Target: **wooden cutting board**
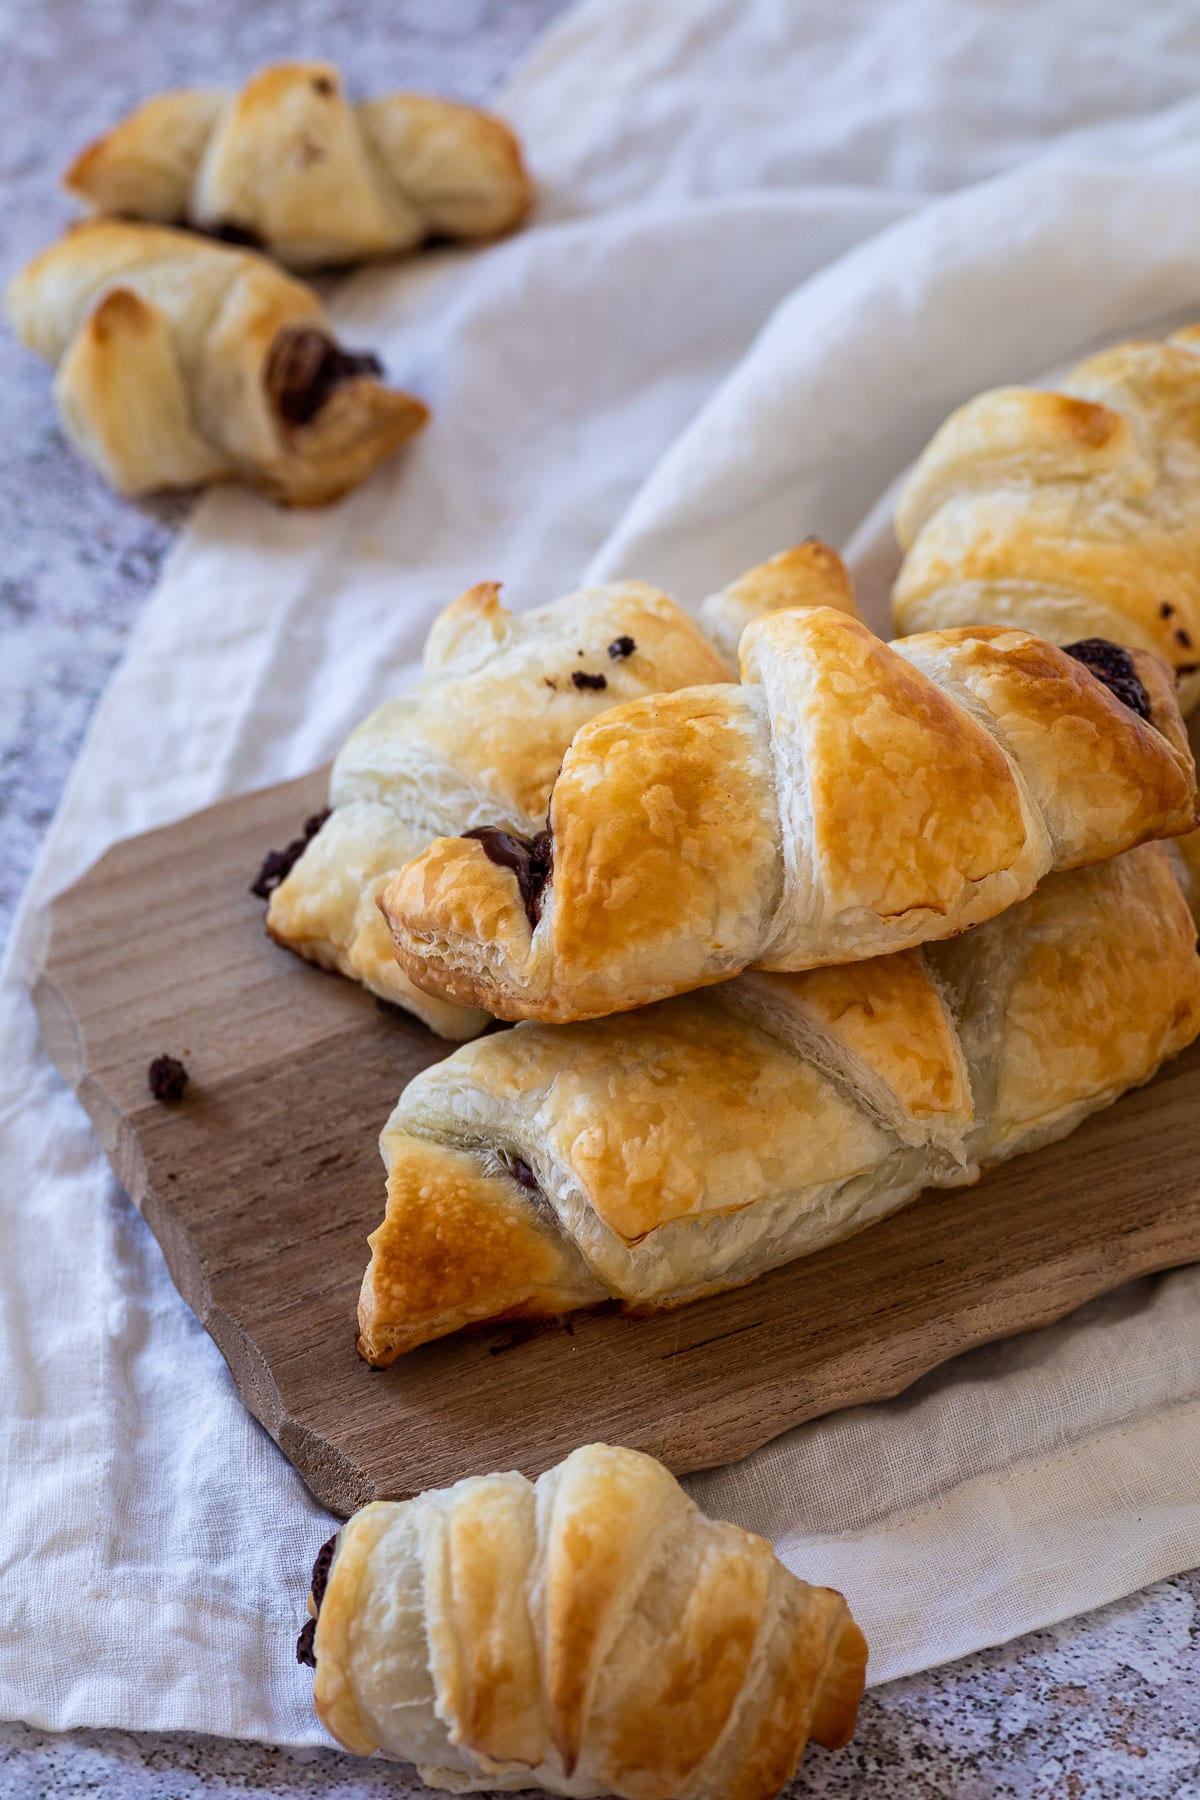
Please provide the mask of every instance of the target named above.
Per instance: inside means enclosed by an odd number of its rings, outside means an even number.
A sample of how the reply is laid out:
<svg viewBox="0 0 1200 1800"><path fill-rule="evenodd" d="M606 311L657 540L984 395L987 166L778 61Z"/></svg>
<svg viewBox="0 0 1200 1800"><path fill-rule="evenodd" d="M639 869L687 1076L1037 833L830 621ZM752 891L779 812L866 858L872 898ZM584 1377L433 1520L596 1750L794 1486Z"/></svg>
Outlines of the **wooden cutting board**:
<svg viewBox="0 0 1200 1800"><path fill-rule="evenodd" d="M284 845L324 799L325 773L222 803L183 822L118 845L52 906L47 951L35 992L48 1049L90 1113L116 1173L159 1239L176 1284L222 1350L244 1399L324 1504L337 1513L475 1473L517 1466L532 1478L581 1442L602 1438L651 1451L678 1473L734 1460L796 1423L844 1406L886 1398L964 1348L1043 1324L1133 1276L1200 1258L1199 1047L1061 1144L1002 1168L973 1190L932 1194L865 1234L738 1290L647 1321L602 1312L532 1334L505 1326L428 1346L379 1373L354 1353L356 1295L385 1193L376 1137L405 1081L451 1048L347 982L304 965L265 937L262 904L247 891L267 848ZM178 1107L150 1099L146 1067L163 1051L185 1061L192 1082Z"/></svg>

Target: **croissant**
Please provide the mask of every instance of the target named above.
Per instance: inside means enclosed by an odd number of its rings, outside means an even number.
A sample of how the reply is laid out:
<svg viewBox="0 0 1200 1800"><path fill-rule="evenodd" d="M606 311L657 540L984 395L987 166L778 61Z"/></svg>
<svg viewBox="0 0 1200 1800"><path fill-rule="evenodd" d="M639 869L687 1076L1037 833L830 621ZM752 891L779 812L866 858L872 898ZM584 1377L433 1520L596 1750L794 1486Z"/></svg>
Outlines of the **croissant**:
<svg viewBox="0 0 1200 1800"><path fill-rule="evenodd" d="M442 834L494 826L525 837L541 829L554 777L576 730L597 714L635 696L733 679L720 651L735 643L746 620L774 607L819 600L854 611L849 581L834 551L810 541L759 565L698 607L702 632L683 609L656 588L630 581L575 592L546 607L516 618L501 605L496 583L481 584L461 596L436 620L425 647L423 676L411 693L380 708L353 733L334 764L329 797L332 814L285 874L286 853L272 859L255 891L270 896L266 925L273 938L311 960L359 980L378 996L409 1009L445 1038L473 1037L490 1022L487 1013L424 994L399 967L376 898L400 868Z"/></svg>
<svg viewBox="0 0 1200 1800"><path fill-rule="evenodd" d="M314 1703L322 1722L346 1748L364 1755L379 1749L416 1764L425 1783L451 1792L537 1788L573 1796L619 1795L629 1800L771 1800L792 1778L808 1739L839 1749L853 1732L865 1677L867 1646L840 1593L808 1585L784 1568L765 1539L703 1515L662 1465L640 1452L595 1443L577 1450L532 1484L517 1472L469 1479L404 1502L374 1502L355 1514L317 1558L299 1658L315 1662Z"/></svg>
<svg viewBox="0 0 1200 1800"><path fill-rule="evenodd" d="M1164 341L1126 341L1078 365L1056 393L1009 386L979 396L955 412L924 451L902 490L895 527L906 556L893 595L896 628L900 634L981 622L1019 625L1058 643L1096 636L1162 656L1174 668L1185 712L1200 701L1200 328L1194 325Z"/></svg>
<svg viewBox="0 0 1200 1800"><path fill-rule="evenodd" d="M1200 969L1194 924L1162 846L1153 843L1096 866L1050 877L1024 902L957 938L861 963L794 974L753 974L625 1016L560 1027L529 1023L485 1037L418 1075L405 1090L380 1138L387 1174L387 1213L374 1234L359 1303L359 1353L379 1367L425 1342L479 1321L560 1315L616 1297L631 1311L662 1308L720 1291L859 1231L931 1187L972 1183L987 1166L1057 1139L1128 1088L1142 1083L1200 1032Z"/></svg>
<svg viewBox="0 0 1200 1800"><path fill-rule="evenodd" d="M620 1011L729 977L750 965L788 971L878 955L958 932L1026 896L1046 872L1099 860L1152 837L1180 834L1195 822L1195 776L1168 669L1152 654L1084 643L1069 654L1020 631L987 627L924 634L887 646L847 615L822 607L772 613L750 625L741 638L743 684L636 699L586 724L572 740L550 798L549 831L521 847L488 831L439 839L390 881L380 898L401 966L418 987L507 1017L562 1022Z"/></svg>
<svg viewBox="0 0 1200 1800"><path fill-rule="evenodd" d="M67 188L101 214L192 226L221 238L263 249L291 267L305 270L408 251L431 235L470 239L492 237L516 227L530 208L532 193L515 136L499 118L475 108L423 95L399 93L354 105L345 98L336 66L312 61L263 69L241 90L186 90L164 94L143 105L77 156L64 178Z"/></svg>
<svg viewBox="0 0 1200 1800"><path fill-rule="evenodd" d="M428 411L417 398L381 386L379 361L338 347L315 294L260 257L168 229L100 220L77 228L31 263L8 289L8 316L24 343L57 366L55 392L66 434L115 489L129 495L240 478L291 504L325 503L353 487L424 424Z"/></svg>

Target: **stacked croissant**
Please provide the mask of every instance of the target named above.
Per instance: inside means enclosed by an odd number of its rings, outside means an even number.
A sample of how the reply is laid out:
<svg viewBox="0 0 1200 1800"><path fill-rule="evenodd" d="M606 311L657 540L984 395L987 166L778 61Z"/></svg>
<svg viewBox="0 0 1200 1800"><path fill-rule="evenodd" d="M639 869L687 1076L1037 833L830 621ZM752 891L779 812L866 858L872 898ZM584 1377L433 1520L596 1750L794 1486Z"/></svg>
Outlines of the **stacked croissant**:
<svg viewBox="0 0 1200 1800"><path fill-rule="evenodd" d="M67 171L66 186L94 215L30 264L9 288L8 314L22 340L56 366L55 393L66 434L118 492L129 495L242 479L288 505L324 504L354 487L423 426L429 414L419 398L383 386L378 357L340 348L314 290L275 265L303 272L411 251L430 237L483 241L514 229L531 208L532 192L516 139L503 121L478 109L423 95L399 93L354 104L346 97L336 67L319 62L269 67L239 91L188 89L152 99L81 153Z"/></svg>
<svg viewBox="0 0 1200 1800"><path fill-rule="evenodd" d="M632 1316L722 1290L867 1227L929 1187L973 1183L992 1164L1053 1140L1152 1074L1200 1033L1192 871L1199 866L1196 777L1179 704L1200 700L1198 331L1165 342L1125 344L1082 366L1056 395L1012 388L971 402L940 431L903 489L894 643L865 628L837 554L810 540L686 606L636 580L588 589L515 619L489 584L467 592L433 626L420 682L358 727L333 766L329 813L264 872L268 930L280 944L357 980L463 1046L410 1083L382 1132L388 1196L360 1293L359 1350L376 1367L465 1325L561 1315L616 1298ZM767 1800L788 1780L808 1738L835 1746L853 1729L866 1648L839 1595L805 1586L758 1539L703 1518L659 1464L595 1444L538 1478L498 1475L360 1512L318 1558L301 1656L315 1663L317 1710L346 1745L410 1757L428 1781L458 1791L540 1786L560 1794Z"/></svg>

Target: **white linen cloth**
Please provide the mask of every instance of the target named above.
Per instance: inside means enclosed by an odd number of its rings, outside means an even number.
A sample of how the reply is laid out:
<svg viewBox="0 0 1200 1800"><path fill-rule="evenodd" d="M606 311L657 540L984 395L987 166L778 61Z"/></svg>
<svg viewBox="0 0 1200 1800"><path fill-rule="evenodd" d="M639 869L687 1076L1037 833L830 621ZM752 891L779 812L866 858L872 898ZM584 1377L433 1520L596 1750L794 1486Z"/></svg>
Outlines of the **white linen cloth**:
<svg viewBox="0 0 1200 1800"><path fill-rule="evenodd" d="M981 0L591 0L553 31L506 96L546 196L539 223L503 247L361 274L334 307L347 341L371 343L434 404L433 426L397 466L335 509L291 516L236 491L213 494L198 507L99 710L28 895L0 989L0 1494L4 1513L0 1712L54 1728L89 1723L324 1742L292 1653L310 1557L330 1527L289 1466L243 1409L216 1350L172 1288L156 1245L110 1176L85 1117L39 1050L25 983L42 903L112 842L235 791L297 774L330 754L360 715L407 679L431 615L469 581L502 577L515 604L546 600L591 574L646 574L691 599L811 530L847 542L947 408L982 384L1026 377L1139 325L1200 312L1200 22L1189 5L1064 0L1052 7ZM1056 1327L958 1360L892 1403L817 1422L689 1485L708 1508L770 1534L797 1571L843 1588L868 1633L876 1682L1069 1615L1200 1560L1200 1271L1127 1287ZM866 533L858 562L879 580L879 537Z"/></svg>

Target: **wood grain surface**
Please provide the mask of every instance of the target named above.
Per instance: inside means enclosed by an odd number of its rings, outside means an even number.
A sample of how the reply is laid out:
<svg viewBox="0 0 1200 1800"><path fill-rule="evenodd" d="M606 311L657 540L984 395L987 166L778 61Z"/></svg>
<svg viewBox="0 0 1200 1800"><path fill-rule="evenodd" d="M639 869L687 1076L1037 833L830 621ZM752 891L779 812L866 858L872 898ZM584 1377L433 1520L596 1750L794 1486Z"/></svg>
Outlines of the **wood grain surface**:
<svg viewBox="0 0 1200 1800"><path fill-rule="evenodd" d="M376 1137L405 1081L451 1048L346 981L305 965L265 937L262 903L247 891L266 849L286 843L324 799L325 773L223 803L180 823L117 846L52 906L46 958L34 991L48 1048L90 1114L116 1173L160 1240L176 1285L218 1343L245 1400L324 1504L337 1513L491 1469L516 1467L533 1477L583 1441L603 1438L649 1450L678 1473L736 1459L790 1426L834 1409L890 1396L962 1349L1050 1321L1133 1276L1200 1258L1200 1181L1193 1156L1200 1101L1200 1046L1058 1146L1001 1168L974 1189L932 1194L866 1233L733 1292L643 1321L604 1311L534 1333L503 1326L426 1346L385 1371L371 1371L354 1352L356 1295L385 1193ZM181 1105L155 1103L147 1088L148 1062L165 1051L184 1060L192 1079Z"/></svg>

